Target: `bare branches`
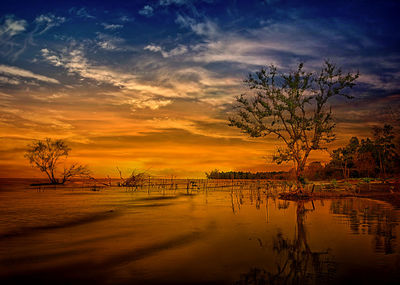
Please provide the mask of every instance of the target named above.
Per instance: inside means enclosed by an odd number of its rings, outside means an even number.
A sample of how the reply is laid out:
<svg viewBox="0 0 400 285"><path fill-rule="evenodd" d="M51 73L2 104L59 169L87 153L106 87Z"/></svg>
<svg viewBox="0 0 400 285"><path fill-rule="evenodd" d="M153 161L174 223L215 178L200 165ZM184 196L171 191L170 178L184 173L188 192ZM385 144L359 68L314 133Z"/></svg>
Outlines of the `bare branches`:
<svg viewBox="0 0 400 285"><path fill-rule="evenodd" d="M28 159L31 164L46 174L51 184L62 184L74 177L79 176L87 176L90 172L87 167L76 163L67 168L65 167L60 179L57 176L57 166L68 157L69 151L72 149L62 140L53 140L49 138L36 141L28 145L28 148L24 156Z"/></svg>
<svg viewBox="0 0 400 285"><path fill-rule="evenodd" d="M122 177L122 173L120 169L117 167L116 167L118 172L120 176L121 182L118 183L119 186L128 187L137 187L141 185L148 179L149 179L150 175L145 172L138 172L135 170L132 171L129 177L125 179Z"/></svg>
<svg viewBox="0 0 400 285"><path fill-rule="evenodd" d="M66 182L71 180L71 178L79 176L83 177L84 176L89 176L91 173L87 166L82 165L75 163L68 167L69 168L64 167L64 171L62 175L62 182L60 183L64 184Z"/></svg>

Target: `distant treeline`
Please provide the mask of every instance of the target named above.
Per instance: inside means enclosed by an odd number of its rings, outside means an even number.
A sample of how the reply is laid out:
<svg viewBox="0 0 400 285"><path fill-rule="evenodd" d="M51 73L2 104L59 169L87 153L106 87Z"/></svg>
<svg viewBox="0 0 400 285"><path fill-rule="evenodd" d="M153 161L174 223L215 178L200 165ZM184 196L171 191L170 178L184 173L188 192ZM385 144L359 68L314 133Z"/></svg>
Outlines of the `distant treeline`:
<svg viewBox="0 0 400 285"><path fill-rule="evenodd" d="M328 163L324 164L318 161L308 164L305 169L304 174L304 178L311 180L342 179L367 177L376 178L386 178L396 176L400 176L400 143L398 134L391 125L386 124L382 127L374 127L371 138L360 139L356 137L352 137L347 145L331 151L331 159ZM206 174L208 179L291 179L295 177L294 169L287 172L282 171L276 172L259 172L255 173L238 171L232 171L224 172L216 169Z"/></svg>
<svg viewBox="0 0 400 285"><path fill-rule="evenodd" d="M280 180L287 179L291 173L282 171L264 172L255 172L257 173L238 171L228 171L226 172L215 169L209 173L205 172L207 179L276 179Z"/></svg>

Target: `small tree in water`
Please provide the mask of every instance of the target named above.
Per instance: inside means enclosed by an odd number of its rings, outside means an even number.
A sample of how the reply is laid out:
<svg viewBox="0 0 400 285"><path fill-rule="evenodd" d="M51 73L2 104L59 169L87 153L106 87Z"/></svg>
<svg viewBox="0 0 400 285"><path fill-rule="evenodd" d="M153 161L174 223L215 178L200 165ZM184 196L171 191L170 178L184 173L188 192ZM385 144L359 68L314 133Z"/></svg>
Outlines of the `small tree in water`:
<svg viewBox="0 0 400 285"><path fill-rule="evenodd" d="M25 156L33 166L46 174L51 184L63 184L68 181L73 177L89 175L90 173L87 167L76 163L74 163L68 167L64 166L63 172L61 173L61 177L57 178L57 168L59 164L67 158L70 150L66 142L60 139L58 140L53 140L49 138L36 141L29 145L27 150Z"/></svg>
<svg viewBox="0 0 400 285"><path fill-rule="evenodd" d="M236 98L236 103L233 110L233 116L229 118L230 126L235 126L251 137L263 137L271 134L276 136L280 141L284 143L284 147L277 149L277 153L273 157L273 161L279 164L290 161L295 163L295 172L299 187L301 191L301 183L306 163L311 151L326 149L326 145L334 140L335 136L333 130L335 126L331 109L328 105L328 100L336 96L341 96L349 99L354 98L345 91L354 86L359 73L351 73L343 74L341 69L326 60L321 71L308 73L303 70L303 63L299 64L297 70L288 74L278 74L276 67L272 65L268 68L263 68L254 74L250 74L244 81L249 89L255 92L250 96L243 94Z"/></svg>

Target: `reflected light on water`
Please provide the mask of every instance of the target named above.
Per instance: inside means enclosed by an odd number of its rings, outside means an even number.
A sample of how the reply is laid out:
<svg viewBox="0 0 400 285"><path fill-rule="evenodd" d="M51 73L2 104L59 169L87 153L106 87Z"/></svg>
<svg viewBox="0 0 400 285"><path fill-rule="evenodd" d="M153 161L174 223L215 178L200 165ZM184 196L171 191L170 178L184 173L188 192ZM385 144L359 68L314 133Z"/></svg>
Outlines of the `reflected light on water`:
<svg viewBox="0 0 400 285"><path fill-rule="evenodd" d="M320 284L393 282L399 279L400 259L398 242L399 228L398 224L399 210L386 203L367 199L352 198L328 200L291 202L273 198L262 188L229 188L222 190L194 189L152 189L134 191L121 188L106 188L96 192L80 188L66 188L37 190L24 186L10 185L0 191L0 279L8 283L29 282L36 281L46 284L53 283L149 284Z"/></svg>

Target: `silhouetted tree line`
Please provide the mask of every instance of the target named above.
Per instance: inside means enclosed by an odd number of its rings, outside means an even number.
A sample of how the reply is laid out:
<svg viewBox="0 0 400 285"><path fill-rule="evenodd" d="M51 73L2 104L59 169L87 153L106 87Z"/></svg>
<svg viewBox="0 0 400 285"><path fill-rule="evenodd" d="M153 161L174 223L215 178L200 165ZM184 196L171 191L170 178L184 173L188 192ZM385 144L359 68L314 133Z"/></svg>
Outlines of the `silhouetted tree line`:
<svg viewBox="0 0 400 285"><path fill-rule="evenodd" d="M346 146L336 149L331 152L331 161L324 165L318 161L309 163L305 169L304 176L310 180L341 179L367 177L376 178L386 178L400 175L400 149L399 142L396 138L397 133L392 125L386 124L382 127L374 126L371 138L360 139L356 137L352 137ZM296 177L295 168L289 171L260 172L255 173L239 171L232 171L224 172L216 169L205 175L210 179L291 179Z"/></svg>
<svg viewBox="0 0 400 285"><path fill-rule="evenodd" d="M255 172L257 173L238 171L228 171L226 172L215 169L208 173L207 172L205 173L208 180L209 179L279 179L277 180L282 179L281 180L289 178L289 172L282 171L264 172Z"/></svg>
<svg viewBox="0 0 400 285"><path fill-rule="evenodd" d="M352 137L346 146L334 150L331 154L331 161L325 167L325 176L330 176L343 178L360 177L375 177L386 178L400 173L400 158L399 145L395 143L395 132L393 126L386 124L382 127L377 126L373 128L373 137L360 140L356 137Z"/></svg>

